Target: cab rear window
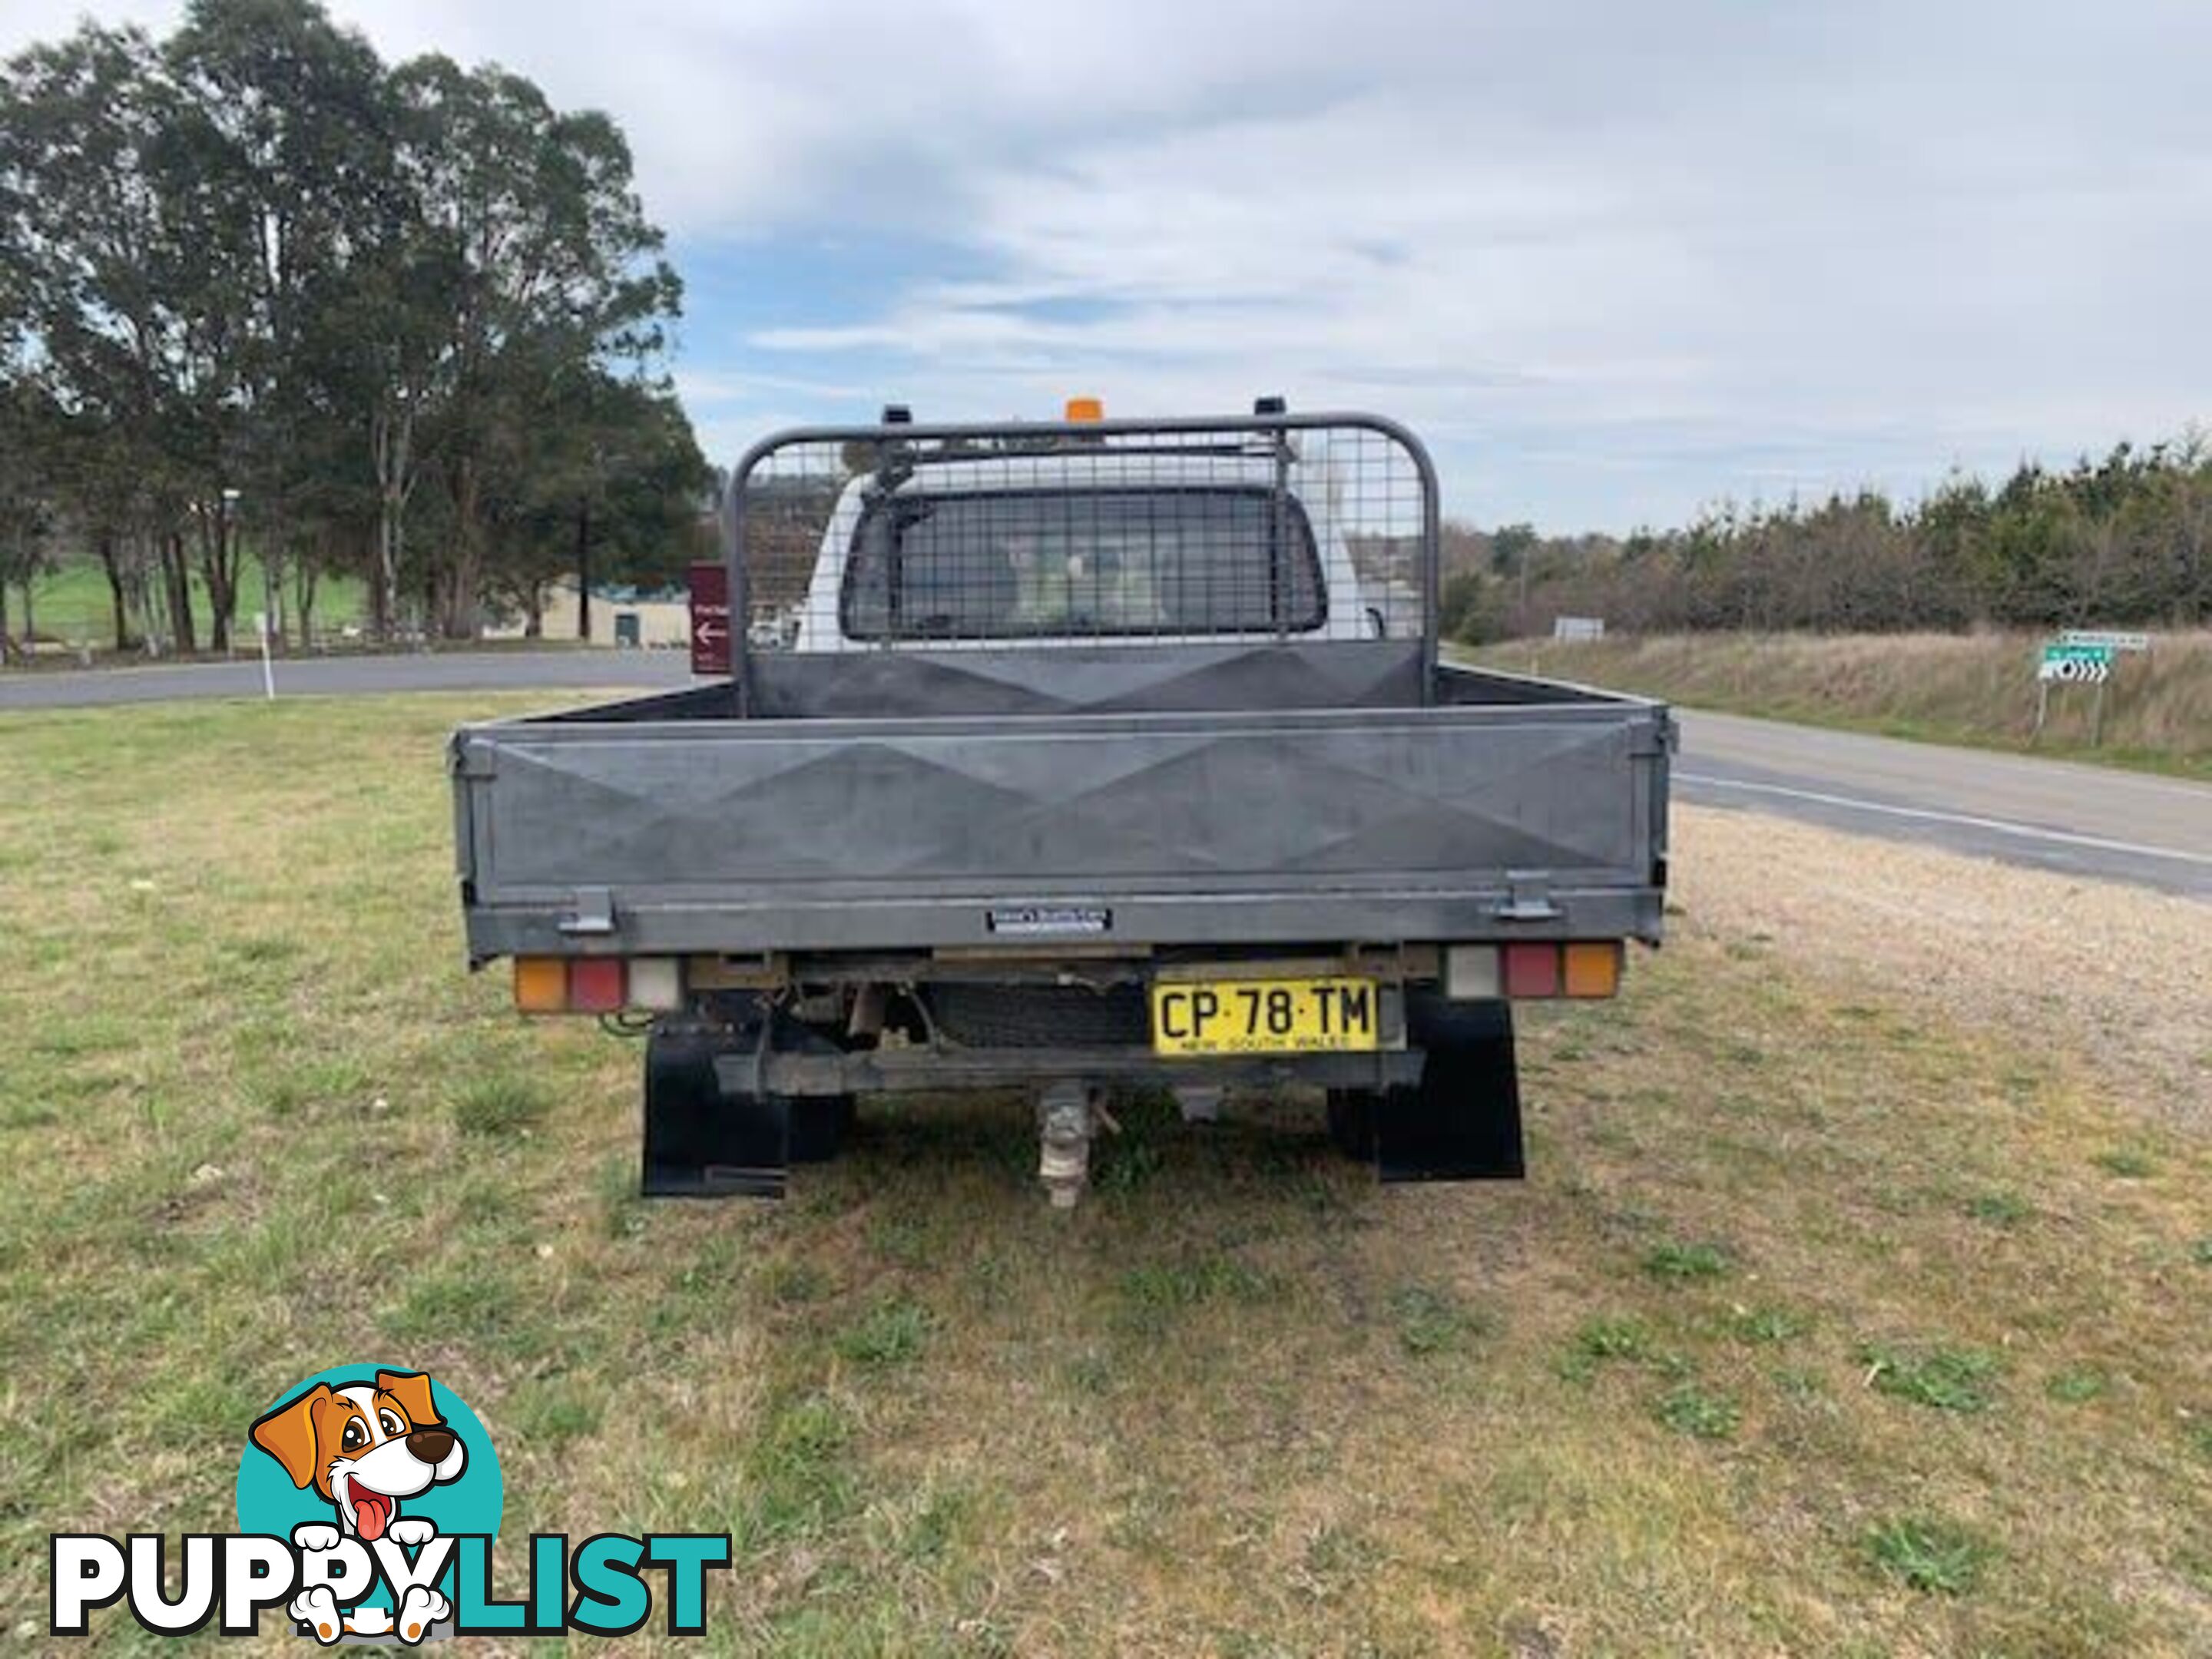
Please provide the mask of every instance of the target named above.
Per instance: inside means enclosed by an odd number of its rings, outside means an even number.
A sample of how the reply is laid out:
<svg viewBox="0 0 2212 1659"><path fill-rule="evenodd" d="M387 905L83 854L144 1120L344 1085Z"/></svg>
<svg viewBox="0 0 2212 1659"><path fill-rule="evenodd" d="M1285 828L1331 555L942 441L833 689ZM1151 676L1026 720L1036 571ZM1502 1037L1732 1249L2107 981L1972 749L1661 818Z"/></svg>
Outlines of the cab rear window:
<svg viewBox="0 0 2212 1659"><path fill-rule="evenodd" d="M858 641L1308 633L1326 622L1326 596L1313 530L1301 506L1289 495L1265 489L1195 488L912 494L884 496L868 505L855 531L840 605L843 634Z"/></svg>

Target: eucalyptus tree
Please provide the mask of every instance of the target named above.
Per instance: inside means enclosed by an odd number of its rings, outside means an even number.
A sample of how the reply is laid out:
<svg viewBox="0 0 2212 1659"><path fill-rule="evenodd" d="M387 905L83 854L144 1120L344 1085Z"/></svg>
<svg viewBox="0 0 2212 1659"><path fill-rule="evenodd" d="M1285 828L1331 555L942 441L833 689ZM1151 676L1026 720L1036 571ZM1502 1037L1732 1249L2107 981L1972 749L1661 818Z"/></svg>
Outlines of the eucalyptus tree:
<svg viewBox="0 0 2212 1659"><path fill-rule="evenodd" d="M609 356L643 361L664 348L664 325L680 307L680 287L634 186L630 154L617 127L604 114L557 112L532 82L492 65L465 71L444 57L426 56L398 68L394 88L406 113L400 162L431 261L445 271L434 356L413 402L414 438L425 443L452 509L454 538L437 591L439 620L448 633L472 628L485 574L484 503L502 412L533 410L556 389L559 376Z"/></svg>
<svg viewBox="0 0 2212 1659"><path fill-rule="evenodd" d="M580 635L587 635L591 584L605 580L654 585L675 581L699 550L700 514L710 500L711 476L678 401L665 381L611 372L596 362L583 362L548 377L551 390L537 418L495 422L501 440L490 453L483 507L491 561L488 592L526 618L526 632L537 633L546 586L571 576L580 589Z"/></svg>
<svg viewBox="0 0 2212 1659"><path fill-rule="evenodd" d="M188 547L208 599L212 643L227 644L240 604L240 513L277 586L286 574L302 638L321 571L351 568L368 576L379 629L396 626L405 592L449 632L469 629L488 582L512 588L495 565L542 538L487 534L494 508L518 524L553 493L576 502L586 551L625 452L682 462L690 431L671 399L610 395L609 416L642 423L645 437L613 441L577 390L650 374L681 293L635 189L628 146L604 114L557 111L526 77L428 56L392 70L313 0L192 0L182 26L161 45L141 31L85 23L66 39L28 49L0 69L0 378L35 389L55 413L19 459L107 568L121 645L132 598L147 622L163 611L182 649L196 643ZM580 495L568 481L586 452L602 476ZM159 597L142 592L140 550L150 550Z"/></svg>
<svg viewBox="0 0 2212 1659"><path fill-rule="evenodd" d="M177 643L191 649L194 630L182 532L183 489L173 458L172 422L194 392L189 301L176 288L176 228L165 185L176 180L171 143L179 101L154 45L143 31L83 23L73 36L20 52L0 73L0 277L31 340L38 373L81 435L95 438L106 464L86 477L129 476L146 503Z"/></svg>
<svg viewBox="0 0 2212 1659"><path fill-rule="evenodd" d="M381 62L362 34L339 27L311 0L194 0L183 27L166 45L165 63L180 93L177 149L190 162L199 240L197 268L179 275L193 285L203 316L221 320L228 350L227 397L216 419L208 518L218 529L206 575L220 632L237 602L232 499L254 523L256 545L274 586L314 528L301 518L303 503L326 495L321 467L333 459L316 426L344 415L329 383L343 375L327 351L351 299L349 275L378 228L392 188L392 111Z"/></svg>
<svg viewBox="0 0 2212 1659"><path fill-rule="evenodd" d="M9 591L11 585L21 590L25 642L29 646L36 626L32 599L35 578L46 569L51 559L55 502L46 463L52 452L47 432L55 414L41 387L29 376L14 374L0 385L0 659L11 651Z"/></svg>

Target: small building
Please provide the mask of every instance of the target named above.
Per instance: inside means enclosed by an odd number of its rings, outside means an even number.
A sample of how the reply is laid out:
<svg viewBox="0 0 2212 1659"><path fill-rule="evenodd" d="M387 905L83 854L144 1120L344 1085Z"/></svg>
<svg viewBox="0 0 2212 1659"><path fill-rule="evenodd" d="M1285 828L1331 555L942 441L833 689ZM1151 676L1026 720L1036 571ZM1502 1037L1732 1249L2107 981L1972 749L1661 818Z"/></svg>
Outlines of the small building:
<svg viewBox="0 0 2212 1659"><path fill-rule="evenodd" d="M545 592L541 629L542 638L550 641L580 641L596 645L635 647L689 648L690 631L688 595L680 586L648 591L629 586L593 584L591 596L589 638L586 641L579 627L579 589L572 578L550 583ZM526 637L526 619L517 616L485 626L483 638L512 640Z"/></svg>

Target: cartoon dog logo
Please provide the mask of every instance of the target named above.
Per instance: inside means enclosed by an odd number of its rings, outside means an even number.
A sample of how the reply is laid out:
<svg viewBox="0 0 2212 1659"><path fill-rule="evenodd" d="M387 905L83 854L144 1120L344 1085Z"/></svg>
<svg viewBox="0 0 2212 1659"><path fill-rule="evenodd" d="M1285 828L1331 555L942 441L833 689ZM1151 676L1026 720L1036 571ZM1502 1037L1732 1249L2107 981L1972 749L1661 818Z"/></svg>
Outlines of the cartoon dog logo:
<svg viewBox="0 0 2212 1659"><path fill-rule="evenodd" d="M385 1537L406 1548L427 1544L437 1533L428 1517L402 1516L402 1503L460 1476L466 1462L466 1446L438 1415L427 1374L378 1370L372 1381L334 1388L321 1382L254 1422L252 1443L278 1461L296 1488L310 1488L332 1505L338 1525L306 1522L293 1529L293 1543L307 1551L333 1549L347 1535L372 1545ZM425 1587L410 1588L394 1613L364 1607L342 1620L332 1591L325 1585L296 1597L288 1611L326 1644L346 1634L374 1636L396 1632L411 1644L452 1611L445 1595Z"/></svg>

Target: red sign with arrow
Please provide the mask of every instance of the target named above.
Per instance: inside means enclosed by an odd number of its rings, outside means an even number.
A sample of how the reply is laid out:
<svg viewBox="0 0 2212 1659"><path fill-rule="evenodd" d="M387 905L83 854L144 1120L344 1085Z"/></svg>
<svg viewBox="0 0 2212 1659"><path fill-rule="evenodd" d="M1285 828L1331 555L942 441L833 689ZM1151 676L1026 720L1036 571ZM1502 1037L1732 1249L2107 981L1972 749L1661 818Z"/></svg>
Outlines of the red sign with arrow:
<svg viewBox="0 0 2212 1659"><path fill-rule="evenodd" d="M731 621L727 567L720 562L693 562L689 568L691 672L702 675L726 675L732 672Z"/></svg>

